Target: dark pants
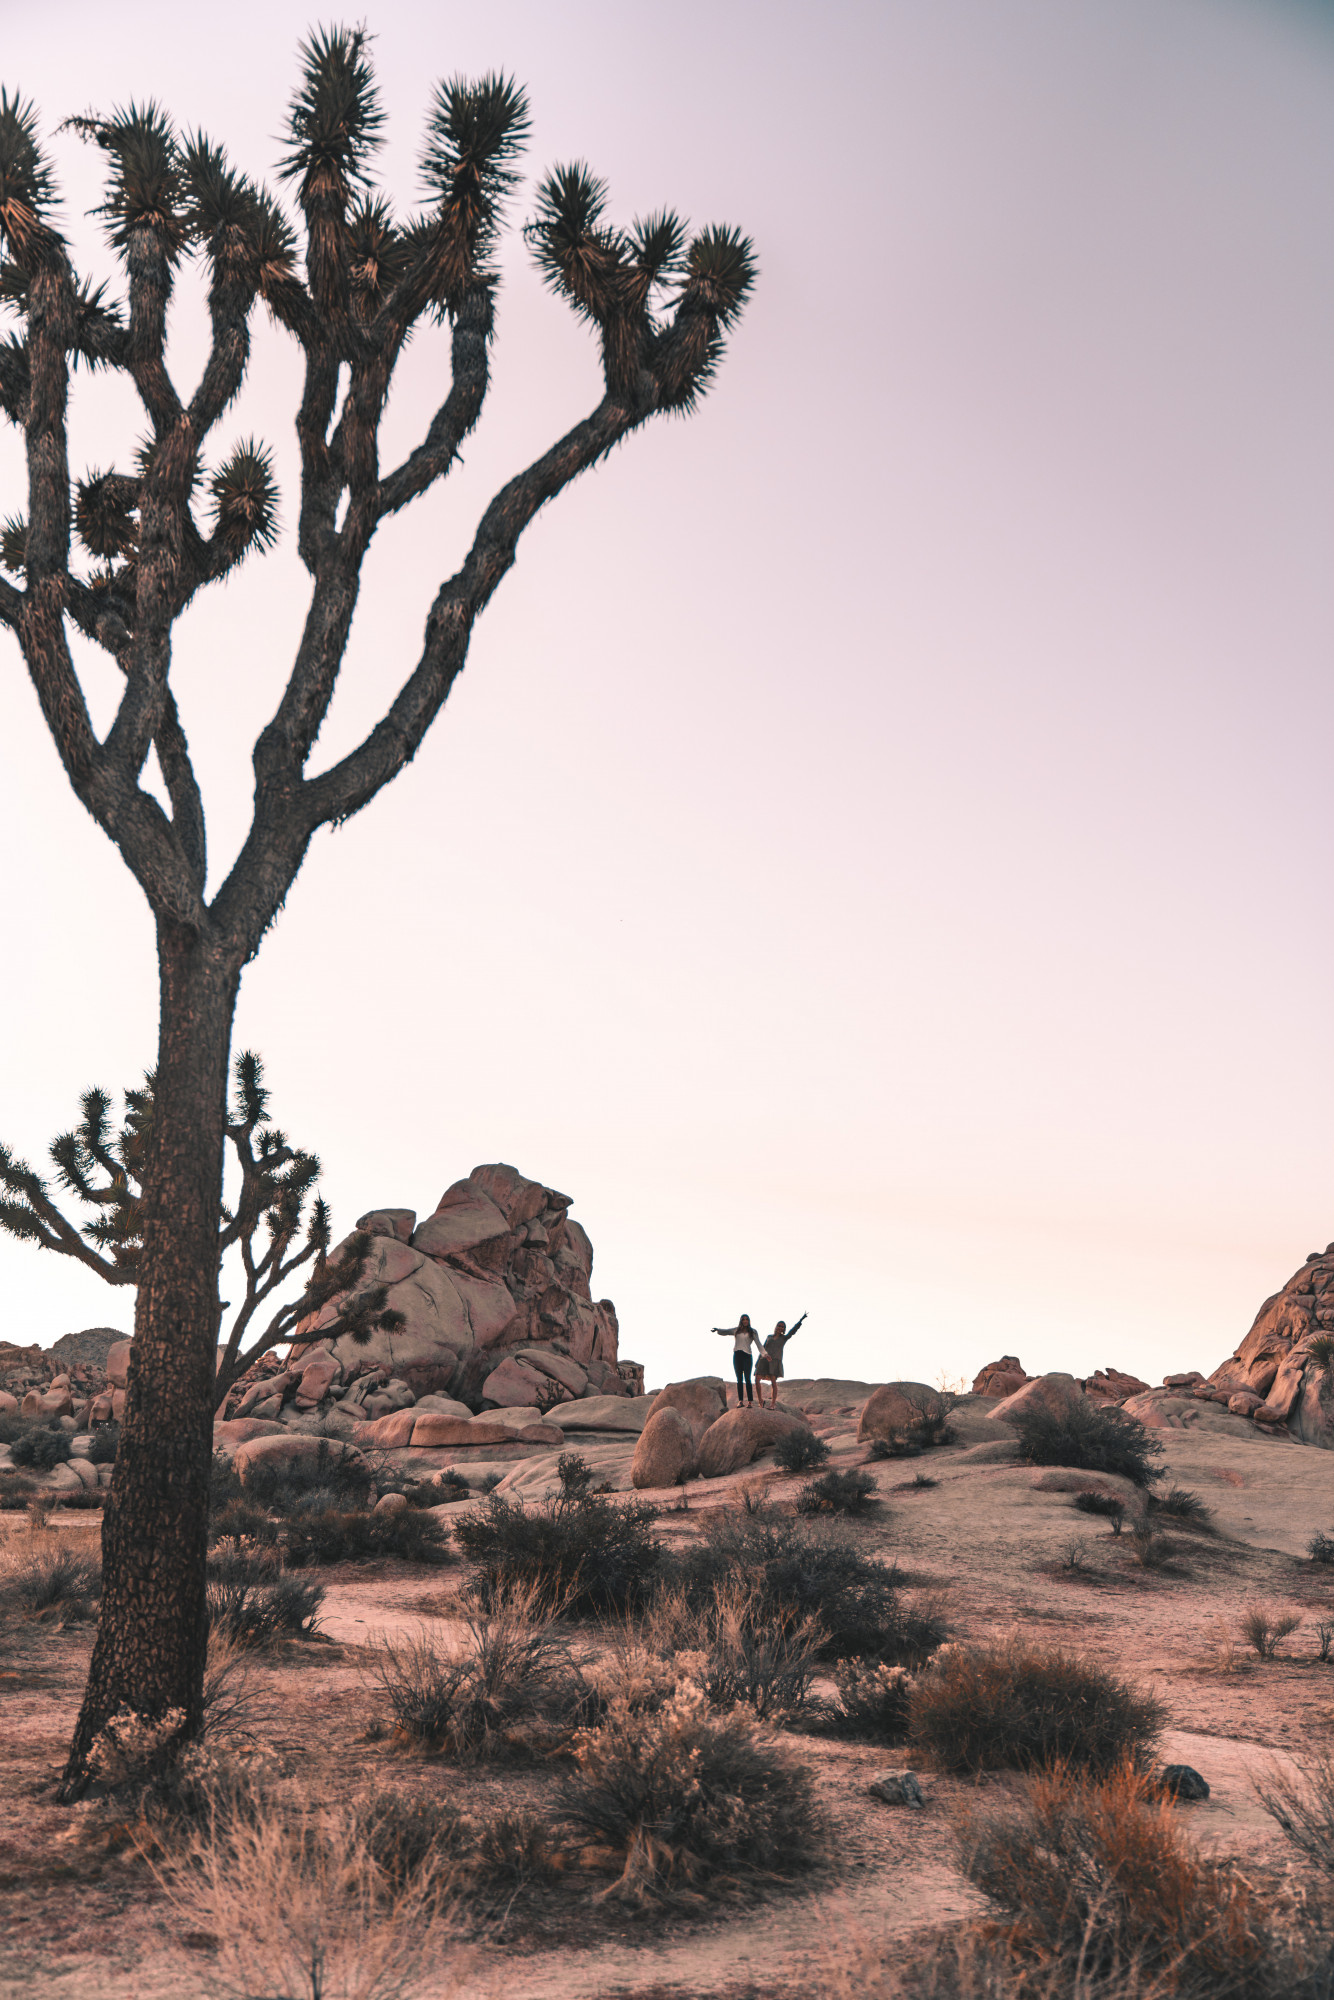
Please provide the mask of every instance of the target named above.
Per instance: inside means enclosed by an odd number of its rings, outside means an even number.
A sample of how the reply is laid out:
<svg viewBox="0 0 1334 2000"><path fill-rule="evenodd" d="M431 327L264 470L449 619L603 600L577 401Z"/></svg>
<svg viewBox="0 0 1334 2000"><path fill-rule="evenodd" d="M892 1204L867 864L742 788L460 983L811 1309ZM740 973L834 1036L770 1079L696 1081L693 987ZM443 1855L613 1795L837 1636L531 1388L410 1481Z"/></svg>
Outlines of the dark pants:
<svg viewBox="0 0 1334 2000"><path fill-rule="evenodd" d="M735 1350L734 1355L734 1366L737 1385L739 1407L742 1399L742 1390L744 1385L746 1401L753 1403L752 1382L752 1354L748 1351Z"/></svg>

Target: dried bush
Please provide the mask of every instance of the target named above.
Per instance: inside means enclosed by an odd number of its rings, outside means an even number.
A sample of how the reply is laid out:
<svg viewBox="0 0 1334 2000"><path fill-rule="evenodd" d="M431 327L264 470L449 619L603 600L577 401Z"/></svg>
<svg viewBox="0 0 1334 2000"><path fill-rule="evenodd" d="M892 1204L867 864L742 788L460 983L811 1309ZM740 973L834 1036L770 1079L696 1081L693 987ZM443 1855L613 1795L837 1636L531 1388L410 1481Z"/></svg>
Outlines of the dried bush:
<svg viewBox="0 0 1334 2000"><path fill-rule="evenodd" d="M954 1394L911 1385L900 1392L915 1413L909 1427L909 1438L923 1449L930 1449L953 1443L955 1434L948 1421L957 1401Z"/></svg>
<svg viewBox="0 0 1334 2000"><path fill-rule="evenodd" d="M1277 1606L1257 1602L1245 1610L1238 1622L1239 1634L1261 1660L1274 1658L1280 1644L1302 1625L1301 1613L1283 1611Z"/></svg>
<svg viewBox="0 0 1334 2000"><path fill-rule="evenodd" d="M232 2000L280 1994L287 2000L406 2000L429 1972L433 1995L466 1991L467 1960L456 1958L458 1986L448 1979L457 1930L440 1884L420 1872L397 1884L372 1853L353 1815L268 1800L258 1812L218 1812L173 1851L170 1866L154 1870L183 1930L207 1931L220 1941L209 1984Z"/></svg>
<svg viewBox="0 0 1334 2000"><path fill-rule="evenodd" d="M398 1791L386 1789L361 1794L351 1803L349 1819L356 1838L396 1890L406 1887L415 1877L439 1881L454 1869L470 1844L473 1823L452 1800L427 1797L406 1797Z"/></svg>
<svg viewBox="0 0 1334 2000"><path fill-rule="evenodd" d="M682 1688L663 1708L646 1713L617 1702L600 1725L577 1733L573 1746L577 1771L560 1786L556 1805L562 1822L624 1858L620 1878L603 1894L645 1904L706 1896L764 1877L804 1875L826 1853L827 1832L815 1805L809 1773L761 1731L755 1719L739 1708L722 1715L710 1710L701 1691Z"/></svg>
<svg viewBox="0 0 1334 2000"><path fill-rule="evenodd" d="M768 1607L754 1585L744 1580L716 1587L712 1603L697 1615L690 1648L675 1648L678 1663L715 1708L746 1704L762 1721L797 1715L808 1705L823 1633L817 1619L786 1606Z"/></svg>
<svg viewBox="0 0 1334 2000"><path fill-rule="evenodd" d="M369 1681L387 1697L400 1740L469 1760L544 1752L584 1718L589 1692L565 1637L542 1609L542 1595L531 1586L493 1597L490 1609L477 1611L467 1622L463 1639L452 1645L442 1644L424 1630L412 1639L381 1638Z"/></svg>
<svg viewBox="0 0 1334 2000"><path fill-rule="evenodd" d="M317 1494L308 1494L289 1517L280 1536L290 1565L327 1564L392 1556L408 1562L437 1563L445 1560L449 1530L433 1516L411 1508L395 1513L380 1513L370 1508L348 1508Z"/></svg>
<svg viewBox="0 0 1334 2000"><path fill-rule="evenodd" d="M822 1652L828 1658L867 1656L913 1665L928 1657L946 1634L937 1613L904 1604L894 1571L863 1552L840 1531L782 1519L728 1512L710 1519L697 1542L674 1558L668 1575L694 1609L705 1610L717 1589L742 1576L753 1586L765 1615L785 1609L817 1620L825 1633Z"/></svg>
<svg viewBox="0 0 1334 2000"><path fill-rule="evenodd" d="M28 1508L33 1500L41 1496L43 1491L34 1479L8 1468L0 1468L0 1511L15 1512Z"/></svg>
<svg viewBox="0 0 1334 2000"><path fill-rule="evenodd" d="M89 1551L76 1550L40 1535L7 1541L0 1556L0 1604L16 1616L63 1624L89 1620L100 1593L101 1573L99 1556Z"/></svg>
<svg viewBox="0 0 1334 2000"><path fill-rule="evenodd" d="M1101 1406L1084 1398L1054 1412L1035 1404L1018 1416L1014 1425L1022 1457L1032 1465L1056 1466L1121 1475L1144 1488L1163 1475L1151 1461L1163 1451L1162 1443L1143 1425L1114 1406Z"/></svg>
<svg viewBox="0 0 1334 2000"><path fill-rule="evenodd" d="M833 1672L836 1694L832 1703L822 1704L817 1723L823 1733L869 1742L901 1742L907 1737L913 1677L905 1667L877 1661L848 1660L837 1663Z"/></svg>
<svg viewBox="0 0 1334 2000"><path fill-rule="evenodd" d="M549 1606L558 1605L572 1616L624 1612L645 1601L660 1573L663 1551L652 1528L658 1511L643 1501L620 1505L581 1489L534 1506L492 1495L484 1512L459 1522L455 1531L461 1550L478 1568L477 1582L484 1597L517 1588L537 1590Z"/></svg>
<svg viewBox="0 0 1334 2000"><path fill-rule="evenodd" d="M210 1517L209 1538L211 1545L227 1542L259 1546L276 1546L280 1524L264 1509L239 1494L223 1501Z"/></svg>
<svg viewBox="0 0 1334 2000"><path fill-rule="evenodd" d="M69 1460L72 1455L70 1438L71 1434L58 1426L57 1420L51 1420L50 1425L43 1421L34 1422L14 1437L11 1446L11 1456L15 1465L36 1472L49 1472L56 1465Z"/></svg>
<svg viewBox="0 0 1334 2000"><path fill-rule="evenodd" d="M868 1459L873 1462L882 1462L921 1455L924 1448L920 1443L913 1442L906 1431L894 1430L888 1437L878 1437L872 1440L868 1449Z"/></svg>
<svg viewBox="0 0 1334 2000"><path fill-rule="evenodd" d="M1183 1525L1202 1530L1211 1529L1213 1520L1212 1511L1195 1492L1174 1485L1161 1494L1151 1496L1150 1503L1152 1511L1169 1516Z"/></svg>
<svg viewBox="0 0 1334 2000"><path fill-rule="evenodd" d="M1016 1977L993 1991L1091 1996L1153 1995L1165 2000L1278 2000L1293 1969L1278 1927L1274 1902L1232 1863L1201 1855L1169 1803L1155 1798L1148 1773L1126 1762L1097 1777L1063 1767L1037 1775L1022 1807L975 1813L964 1822L964 1865L971 1879L1005 1914L996 1939Z"/></svg>
<svg viewBox="0 0 1334 2000"><path fill-rule="evenodd" d="M92 1433L87 1455L89 1462L100 1465L114 1463L120 1442L120 1423L109 1421L97 1427Z"/></svg>
<svg viewBox="0 0 1334 2000"><path fill-rule="evenodd" d="M1307 1551L1309 1559L1316 1564L1325 1565L1334 1564L1334 1537L1327 1536L1323 1531L1317 1531L1308 1542Z"/></svg>
<svg viewBox="0 0 1334 2000"><path fill-rule="evenodd" d="M536 1814L521 1809L500 1809L479 1820L466 1861L472 1883L519 1892L533 1884L554 1881L562 1865L553 1845L551 1827Z"/></svg>
<svg viewBox="0 0 1334 2000"><path fill-rule="evenodd" d="M826 1440L809 1429L793 1430L781 1438L774 1450L774 1457L779 1467L789 1474L795 1474L824 1465L830 1457L830 1448Z"/></svg>
<svg viewBox="0 0 1334 2000"><path fill-rule="evenodd" d="M1133 1525L1129 1539L1131 1559L1143 1568L1152 1571L1161 1570L1169 1565L1175 1553L1175 1546L1169 1538L1155 1531L1151 1521L1146 1518L1138 1521Z"/></svg>
<svg viewBox="0 0 1334 2000"><path fill-rule="evenodd" d="M944 1769L969 1772L998 1768L1037 1769L1057 1762L1107 1775L1127 1759L1142 1762L1152 1754L1163 1723L1159 1704L1093 1661L1055 1648L1031 1645L1017 1639L999 1648L943 1646L929 1669L918 1676L911 1694L910 1735Z"/></svg>
<svg viewBox="0 0 1334 2000"><path fill-rule="evenodd" d="M261 1545L227 1541L215 1545L208 1562L206 1597L210 1629L225 1633L241 1647L263 1649L296 1639L308 1640L316 1636L319 1608L326 1592L322 1584L286 1573L277 1550Z"/></svg>
<svg viewBox="0 0 1334 2000"><path fill-rule="evenodd" d="M797 1511L803 1515L836 1514L859 1515L878 1503L879 1498L874 1478L862 1469L846 1471L831 1470L804 1485L797 1498Z"/></svg>
<svg viewBox="0 0 1334 2000"><path fill-rule="evenodd" d="M1295 1777L1276 1763L1252 1783L1258 1800L1292 1844L1324 1877L1334 1879L1334 1756L1327 1750L1322 1750L1303 1760L1300 1775Z"/></svg>

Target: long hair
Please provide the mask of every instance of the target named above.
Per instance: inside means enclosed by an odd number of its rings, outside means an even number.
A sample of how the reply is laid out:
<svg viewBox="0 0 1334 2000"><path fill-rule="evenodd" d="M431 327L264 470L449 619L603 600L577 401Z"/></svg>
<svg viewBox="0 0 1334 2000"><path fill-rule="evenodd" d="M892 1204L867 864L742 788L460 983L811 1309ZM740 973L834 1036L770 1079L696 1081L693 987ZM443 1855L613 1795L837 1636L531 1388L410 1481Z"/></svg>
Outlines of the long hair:
<svg viewBox="0 0 1334 2000"><path fill-rule="evenodd" d="M751 1322L748 1314L744 1313L739 1316L738 1328L751 1328Z"/></svg>

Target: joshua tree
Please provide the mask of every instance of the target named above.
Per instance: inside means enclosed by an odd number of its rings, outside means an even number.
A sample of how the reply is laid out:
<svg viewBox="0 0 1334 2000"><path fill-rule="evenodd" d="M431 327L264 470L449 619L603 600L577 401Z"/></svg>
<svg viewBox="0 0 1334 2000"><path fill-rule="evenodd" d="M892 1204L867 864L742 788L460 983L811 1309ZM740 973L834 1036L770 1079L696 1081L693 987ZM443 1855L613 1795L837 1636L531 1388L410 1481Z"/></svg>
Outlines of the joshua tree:
<svg viewBox="0 0 1334 2000"><path fill-rule="evenodd" d="M234 1060L234 1096L224 1131L240 1179L235 1208L220 1204L214 1283L227 1250L237 1248L245 1289L219 1354L214 1390L214 1408L221 1408L233 1383L258 1357L291 1340L299 1320L341 1294L345 1299L338 1319L325 1330L328 1335L367 1338L374 1329L401 1326L403 1316L386 1307L387 1286L354 1290L363 1276L370 1238L353 1233L336 1264L327 1263L331 1222L325 1201L313 1193L321 1172L318 1156L294 1148L269 1118L269 1097L259 1056L245 1051ZM83 1093L78 1127L57 1137L49 1148L60 1186L92 1212L90 1221L72 1222L39 1174L0 1142L0 1229L23 1241L72 1257L114 1286L137 1286L141 1269L144 1179L154 1115L156 1076L149 1071L140 1087L124 1091L125 1112L119 1131L110 1128L111 1097L99 1088ZM253 1322L296 1272L310 1269L301 1295L280 1305L260 1332L252 1335Z"/></svg>
<svg viewBox="0 0 1334 2000"><path fill-rule="evenodd" d="M421 166L427 196L421 213L399 222L369 179L383 119L364 33L322 30L304 46L279 173L295 192L296 221L202 134L184 138L155 104L71 121L107 158L105 217L124 302L77 276L57 220L53 174L31 105L0 94L0 227L4 292L21 330L0 349L0 407L24 433L29 477L26 518L7 522L0 551L16 583L0 580L0 623L15 634L70 784L138 881L154 915L160 976L160 1035L141 1213L135 1363L104 1531L104 1592L90 1675L64 1779L67 1798L83 1786L89 1748L109 1717L124 1707L156 1719L180 1709L186 1735L200 1724L205 1637L204 1556L218 1298L215 1276L231 1027L240 978L285 899L316 831L360 811L414 756L464 663L472 631L538 510L654 414L690 411L710 382L755 277L750 243L727 227L689 233L670 211L621 229L608 219L605 187L581 164L554 169L539 185L525 238L546 280L598 336L604 383L593 411L499 490L482 515L462 566L436 590L420 651L381 718L357 748L314 777L305 769L335 690L368 548L379 526L446 476L483 407L497 292L495 249L529 124L525 94L502 75L435 86ZM171 687L173 625L199 591L277 538L276 495L268 451L251 441L210 459L208 442L246 376L252 313L261 300L304 356L296 546L310 578L309 609L293 663L255 747L252 822L231 871L208 893L203 802ZM141 400L147 433L130 466L71 477L65 424L72 368L125 374ZM381 468L378 435L393 372L414 326L433 317L451 329L452 379L418 446L397 467ZM210 353L193 390L178 388L167 355L167 311L180 265L192 255L204 265L212 330ZM70 651L70 626L109 653L125 682L107 733L96 735ZM154 751L170 811L143 780Z"/></svg>

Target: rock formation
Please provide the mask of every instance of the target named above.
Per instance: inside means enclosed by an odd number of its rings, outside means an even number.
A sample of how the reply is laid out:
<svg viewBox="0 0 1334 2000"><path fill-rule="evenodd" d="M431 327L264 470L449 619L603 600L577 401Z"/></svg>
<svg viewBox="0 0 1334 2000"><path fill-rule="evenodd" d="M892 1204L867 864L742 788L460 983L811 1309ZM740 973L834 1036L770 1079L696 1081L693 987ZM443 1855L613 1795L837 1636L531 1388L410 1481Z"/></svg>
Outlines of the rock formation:
<svg viewBox="0 0 1334 2000"><path fill-rule="evenodd" d="M1334 1246L1310 1254L1301 1268L1278 1293L1266 1300L1239 1348L1204 1381L1187 1393L1225 1405L1232 1413L1271 1427L1281 1427L1301 1442L1334 1449Z"/></svg>
<svg viewBox="0 0 1334 2000"><path fill-rule="evenodd" d="M480 1167L445 1191L435 1211L418 1225L414 1211L392 1207L371 1210L356 1225L372 1238L370 1259L359 1290L385 1284L388 1304L405 1318L400 1331L375 1333L363 1347L347 1336L319 1339L338 1314L338 1300L298 1327L300 1342L319 1342L346 1378L380 1372L382 1384L404 1384L409 1399L441 1391L475 1408L538 1407L589 1396L628 1393L617 1359L618 1326L612 1301L591 1298L592 1246L583 1228L568 1214L571 1199L498 1163Z"/></svg>

